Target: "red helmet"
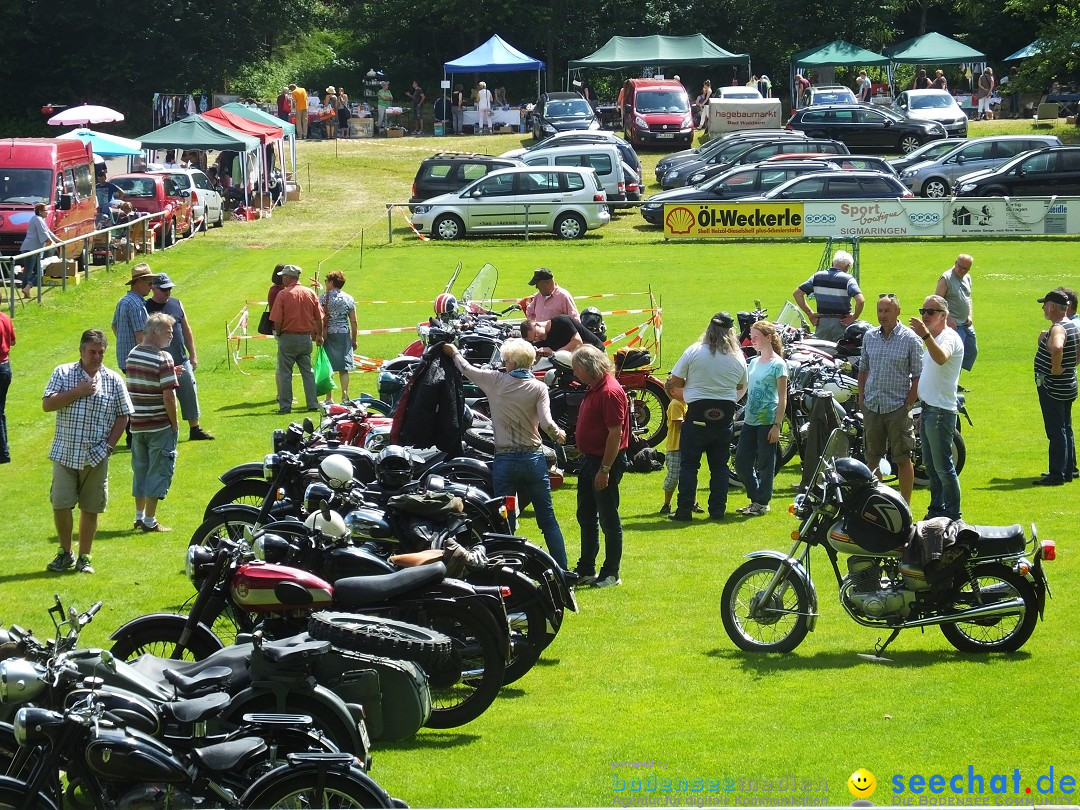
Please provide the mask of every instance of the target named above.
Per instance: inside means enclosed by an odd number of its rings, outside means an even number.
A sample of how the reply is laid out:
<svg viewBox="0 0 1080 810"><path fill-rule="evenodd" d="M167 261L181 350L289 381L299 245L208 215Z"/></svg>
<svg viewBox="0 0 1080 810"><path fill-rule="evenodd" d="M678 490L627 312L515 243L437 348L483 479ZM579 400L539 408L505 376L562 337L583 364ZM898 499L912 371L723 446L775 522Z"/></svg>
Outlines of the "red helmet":
<svg viewBox="0 0 1080 810"><path fill-rule="evenodd" d="M436 315L446 315L451 316L455 314L458 307L458 303L456 297L448 293L442 293L435 299L434 308Z"/></svg>

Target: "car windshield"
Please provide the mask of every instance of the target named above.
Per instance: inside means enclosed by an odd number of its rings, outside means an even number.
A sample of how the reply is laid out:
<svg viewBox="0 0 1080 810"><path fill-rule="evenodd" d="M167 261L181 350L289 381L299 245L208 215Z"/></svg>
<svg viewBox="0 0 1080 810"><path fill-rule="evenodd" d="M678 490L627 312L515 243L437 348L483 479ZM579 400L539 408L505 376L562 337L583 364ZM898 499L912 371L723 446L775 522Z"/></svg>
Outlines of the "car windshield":
<svg viewBox="0 0 1080 810"><path fill-rule="evenodd" d="M721 97L724 99L760 99L761 95L758 91L749 89L745 90L733 90L729 91L725 88L722 92Z"/></svg>
<svg viewBox="0 0 1080 810"><path fill-rule="evenodd" d="M668 113L684 113L689 111L688 100L684 92L672 91L644 91L637 94L636 107L637 112L645 114Z"/></svg>
<svg viewBox="0 0 1080 810"><path fill-rule="evenodd" d="M133 177L129 178L121 177L116 178L112 181L125 192L125 198L152 198L156 196L154 179L148 178L141 178Z"/></svg>
<svg viewBox="0 0 1080 810"><path fill-rule="evenodd" d="M47 169L7 169L0 172L0 203L36 205L41 202L46 202L50 199L51 187L51 172Z"/></svg>
<svg viewBox="0 0 1080 810"><path fill-rule="evenodd" d="M946 109L951 107L955 104L953 98L947 94L932 94L934 95L916 96L910 96L909 105L911 109Z"/></svg>
<svg viewBox="0 0 1080 810"><path fill-rule="evenodd" d="M907 155L909 166L920 160L934 160L947 154L961 147L963 143L959 143L955 140L950 140L946 139L929 143Z"/></svg>
<svg viewBox="0 0 1080 810"><path fill-rule="evenodd" d="M826 91L813 94L813 104L831 104L848 103L854 101L854 95L850 91L846 92L842 91Z"/></svg>
<svg viewBox="0 0 1080 810"><path fill-rule="evenodd" d="M587 102L583 99L578 100L558 101L549 102L546 106L546 113L550 117L591 116L592 112L591 108Z"/></svg>

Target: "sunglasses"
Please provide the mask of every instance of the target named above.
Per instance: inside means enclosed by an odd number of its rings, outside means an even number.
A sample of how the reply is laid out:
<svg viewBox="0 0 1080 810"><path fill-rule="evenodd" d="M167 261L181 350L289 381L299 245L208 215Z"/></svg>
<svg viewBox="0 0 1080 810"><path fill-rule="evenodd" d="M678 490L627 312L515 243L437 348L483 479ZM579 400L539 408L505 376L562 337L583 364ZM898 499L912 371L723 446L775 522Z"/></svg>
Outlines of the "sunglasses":
<svg viewBox="0 0 1080 810"><path fill-rule="evenodd" d="M892 293L881 293L878 300L885 299L890 299L896 301L898 300L896 294Z"/></svg>
<svg viewBox="0 0 1080 810"><path fill-rule="evenodd" d="M924 316L928 316L937 313L941 313L945 310L937 309L919 309L920 314Z"/></svg>

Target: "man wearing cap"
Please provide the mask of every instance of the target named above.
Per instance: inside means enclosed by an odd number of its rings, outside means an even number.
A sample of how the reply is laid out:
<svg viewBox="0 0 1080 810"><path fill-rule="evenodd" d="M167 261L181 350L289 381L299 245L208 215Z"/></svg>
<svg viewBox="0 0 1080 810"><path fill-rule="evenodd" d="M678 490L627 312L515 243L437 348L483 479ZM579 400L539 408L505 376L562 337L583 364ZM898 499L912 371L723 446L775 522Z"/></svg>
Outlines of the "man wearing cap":
<svg viewBox="0 0 1080 810"><path fill-rule="evenodd" d="M132 268L131 277L127 283L130 287L129 291L122 297L116 306L111 326L116 342L116 350L117 364L121 372L125 372L128 354L142 339L142 333L147 317L145 299L151 291L151 285L156 275L146 263L139 263Z"/></svg>
<svg viewBox="0 0 1080 810"><path fill-rule="evenodd" d="M308 132L308 122L307 117L308 101L306 89L295 84L290 84L289 89L292 99L292 111L295 116L296 136L299 139L306 139Z"/></svg>
<svg viewBox="0 0 1080 810"><path fill-rule="evenodd" d="M148 314L163 312L174 319L171 342L166 348L175 365L178 382L176 393L183 419L189 423L189 441L212 440L216 437L200 428L200 410L194 373L198 365L198 361L193 335L182 303L172 295L174 284L166 273L160 273L153 279L151 297L145 301L145 307Z"/></svg>
<svg viewBox="0 0 1080 810"><path fill-rule="evenodd" d="M843 337L846 327L858 319L864 305L864 298L856 280L849 272L854 263L853 255L839 249L834 255L830 268L816 273L793 291L794 300L815 327L815 335L823 340L838 341ZM816 300L817 312L811 311L805 300L806 294L813 294Z"/></svg>
<svg viewBox="0 0 1080 810"><path fill-rule="evenodd" d="M573 351L583 345L591 345L603 352L605 348L602 340L578 320L565 315L558 315L546 321L524 321L520 326L521 336L539 349L543 355L548 356L559 350Z"/></svg>
<svg viewBox="0 0 1080 810"><path fill-rule="evenodd" d="M558 315L566 315L579 322L580 316L571 294L554 282L552 271L544 266L536 269L528 284L537 288L537 292L527 300L525 307L526 319L533 321L547 321Z"/></svg>
<svg viewBox="0 0 1080 810"><path fill-rule="evenodd" d="M942 296L932 295L925 299L920 316L909 318L909 326L924 344L921 373L918 385L918 397L923 403L920 421L920 436L923 461L929 481L930 503L925 519L945 517L961 520L961 492L952 449L957 416L957 384L962 366L964 347L959 335L947 326L949 311L948 302Z"/></svg>
<svg viewBox="0 0 1080 810"><path fill-rule="evenodd" d="M1072 480L1075 460L1075 447L1071 419L1071 409L1078 392L1076 369L1080 339L1080 328L1066 316L1070 298L1060 289L1055 289L1036 301L1042 304L1044 316L1052 325L1040 334L1034 362L1034 373L1045 431L1049 444L1049 471L1032 483L1041 486L1058 486Z"/></svg>
<svg viewBox="0 0 1080 810"><path fill-rule="evenodd" d="M935 294L944 298L949 306L949 315L948 326L957 332L964 344L964 358L962 367L964 371L971 371L978 353L975 333L972 323L972 309L971 296L972 284L970 273L973 262L972 255L960 254L956 259L952 268L944 272L938 280Z"/></svg>
<svg viewBox="0 0 1080 810"><path fill-rule="evenodd" d="M323 343L321 307L314 292L298 283L302 271L297 265L287 264L282 267L281 272L284 288L276 297L270 314L278 344L277 367L276 371L278 414L291 413L293 399L292 388L292 372L294 365L299 367L304 389L307 411L318 410L318 400L311 360L312 341L319 345Z"/></svg>

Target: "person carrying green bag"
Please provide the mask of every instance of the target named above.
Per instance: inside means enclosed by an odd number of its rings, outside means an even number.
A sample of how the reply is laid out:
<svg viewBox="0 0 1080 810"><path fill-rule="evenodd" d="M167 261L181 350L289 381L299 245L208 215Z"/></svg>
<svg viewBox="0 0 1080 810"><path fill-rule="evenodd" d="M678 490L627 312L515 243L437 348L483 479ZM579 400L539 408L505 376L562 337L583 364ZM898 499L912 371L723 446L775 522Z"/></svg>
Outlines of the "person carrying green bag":
<svg viewBox="0 0 1080 810"><path fill-rule="evenodd" d="M332 375L332 369L328 355L324 346L319 346L316 351L314 365L314 374L316 395L320 396L329 395L336 387Z"/></svg>

